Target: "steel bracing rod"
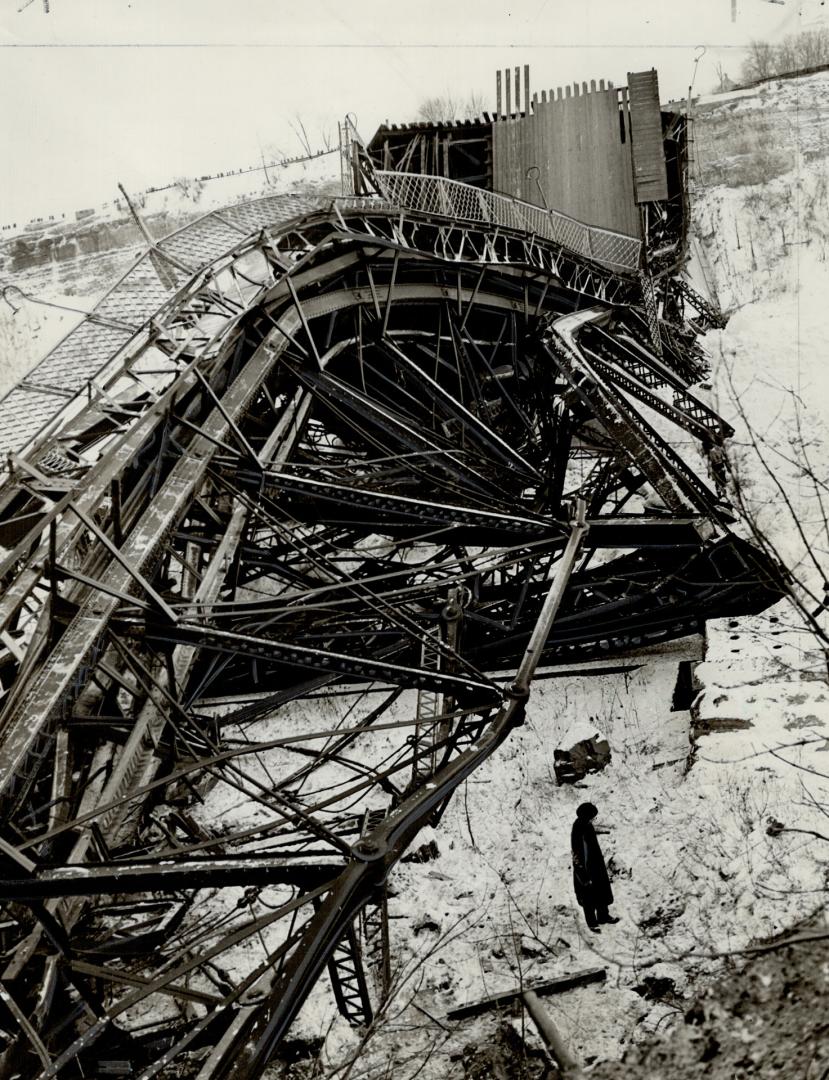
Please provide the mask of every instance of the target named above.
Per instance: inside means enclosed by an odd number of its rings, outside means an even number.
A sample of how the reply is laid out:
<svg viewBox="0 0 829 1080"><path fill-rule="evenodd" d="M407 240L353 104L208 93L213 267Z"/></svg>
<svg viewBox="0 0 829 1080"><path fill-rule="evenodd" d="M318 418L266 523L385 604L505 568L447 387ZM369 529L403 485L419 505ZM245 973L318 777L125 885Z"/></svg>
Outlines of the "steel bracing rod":
<svg viewBox="0 0 829 1080"><path fill-rule="evenodd" d="M687 469L670 447L651 430L642 417L614 395L576 343L575 336L580 326L605 316L604 312L591 310L556 320L551 326L557 351L548 350L550 356L581 394L585 395L606 427L626 448L668 508L673 513L687 513L693 507L717 518L717 496ZM581 370L590 380L590 387L578 382L576 375Z"/></svg>
<svg viewBox="0 0 829 1080"><path fill-rule="evenodd" d="M385 616L405 634L420 643L424 640L422 627L399 603L393 606L385 602L384 598L366 587L365 583L344 571L337 562L326 557L323 553L311 552L307 543L297 541L296 534L283 528L276 519L268 515L270 523L282 532L289 545L295 548L303 557L309 557L324 570L330 571L332 576L343 579L342 584L352 592L356 600L374 611L380 616ZM455 660L468 670L479 680L486 680L486 676L462 658L454 655ZM263 510L261 502L257 509L260 514ZM264 488L260 493L260 498L265 498ZM443 646L440 651L447 651Z"/></svg>
<svg viewBox="0 0 829 1080"><path fill-rule="evenodd" d="M176 712L180 713L188 727L192 728L192 722L189 716L175 699L162 687L152 679L152 675L140 663L136 657L124 656L126 663L131 666L138 665L139 673L139 678L153 681L154 685L168 701ZM306 820L312 832L329 842L334 843L335 847L342 847L336 837L332 837L325 829L304 818L302 810L294 804L287 804L287 810L294 816L290 820L296 823L301 820ZM233 766L229 766L233 771L238 773L250 783L256 784L264 794L275 797L275 789L268 788L252 778L247 777L245 772ZM177 733L181 734L180 729L173 722L172 716L167 716L168 721ZM200 730L195 730L195 736L201 741L205 740ZM263 802L271 809L275 809L267 798ZM286 817L286 809L276 809L276 811ZM187 737L182 737L187 742ZM219 747L214 746L214 750Z"/></svg>
<svg viewBox="0 0 829 1080"><path fill-rule="evenodd" d="M401 685L437 689L465 699L467 695L477 693L481 702L491 701L494 690L492 682L468 677L444 675L386 661L299 645L294 642L259 636L219 630L202 624L180 620L174 628L160 627L147 630L149 640L172 644L190 644L205 649L282 663L287 663L317 671L328 671Z"/></svg>
<svg viewBox="0 0 829 1080"><path fill-rule="evenodd" d="M348 854L350 847L337 833L329 829L311 815L315 807L304 809L296 799L290 800L278 794L273 784L269 785L255 779L232 763L228 763L220 773L209 770L212 775L248 798L259 803L280 816L285 824L294 828L302 824L308 832L341 854ZM250 785L247 789L242 782L232 779L227 773L237 773Z"/></svg>
<svg viewBox="0 0 829 1080"><path fill-rule="evenodd" d="M342 864L321 865L284 862L284 855L277 853L271 857L242 854L234 856L199 856L190 854L186 860L169 858L162 861L132 862L123 861L51 868L45 865L28 877L5 877L0 885L0 900L30 901L56 897L134 894L143 892L178 893L183 890L237 886L289 884L305 887L332 879L341 871ZM343 852L350 852L350 846L342 841Z"/></svg>
<svg viewBox="0 0 829 1080"><path fill-rule="evenodd" d="M310 920L299 944L263 1005L248 1017L222 1055L216 1056L209 1072L203 1070L199 1080L249 1080L260 1075L349 925L366 904L436 806L445 801L461 782L494 752L524 715L529 685L552 625L585 530L582 506L581 519L573 524L573 544L568 544L568 563L561 562L533 634L535 654L523 660L518 670L525 686L518 686L485 730L468 749L433 775L428 787L413 794L367 837L354 846L354 857Z"/></svg>
<svg viewBox="0 0 829 1080"><path fill-rule="evenodd" d="M491 480L474 469L466 459L470 456L467 450L453 448L452 444L443 440L431 429L427 433L412 425L412 419L400 415L387 404L380 404L342 381L330 375L317 376L306 372L297 372L298 379L318 396L324 396L326 405L350 426L354 432L385 453L391 454L394 448L368 429L355 423L352 417L342 411L342 405L351 410L381 432L385 438L395 440L409 453L416 453L420 447L427 453L440 453L444 455L438 463L440 473L450 472L465 486L457 489L468 496L469 485L483 493L492 486ZM415 464L413 471L426 479L433 480L433 473ZM340 403L340 409L333 404L334 399ZM453 485L442 483L453 491Z"/></svg>
<svg viewBox="0 0 829 1080"><path fill-rule="evenodd" d="M572 524L570 537L560 560L556 565L554 581L545 599L516 674L512 689L520 693L529 692L530 683L541 658L566 588L574 570L575 562L590 527L585 520L586 507L584 501L579 499L576 509L576 516Z"/></svg>
<svg viewBox="0 0 829 1080"><path fill-rule="evenodd" d="M368 732L391 731L415 727L418 721L413 719L409 721L396 721L383 724L369 723L356 725L349 728L336 727L263 741L225 750L191 762L184 763L122 796L98 803L95 808L83 813L17 845L17 852L22 853L56 837L87 824L108 813L126 806L164 787L235 759L303 742L334 737L355 736ZM467 710L457 710L452 715L476 715L481 709L471 708ZM365 782L349 789L344 795L350 797L366 787Z"/></svg>
<svg viewBox="0 0 829 1080"><path fill-rule="evenodd" d="M72 971L123 986L149 987L152 980L121 970L117 970L101 964L94 964L84 960L72 959L68 966ZM218 994L213 994L189 988L184 985L173 984L157 988L156 992L183 1001L190 1001L210 1007L221 1005L222 999Z"/></svg>
<svg viewBox="0 0 829 1080"><path fill-rule="evenodd" d="M495 532L525 534L528 539L553 538L562 535L563 529L559 521L537 517L510 515L419 498L378 492L364 487L340 485L281 471L277 474L265 473L263 490L271 497L282 492L293 492L306 495L322 502L330 501L338 505L351 506L372 512L371 524L397 519L401 524L430 524L455 527L470 526ZM247 479L242 472L239 478Z"/></svg>
<svg viewBox="0 0 829 1080"><path fill-rule="evenodd" d="M210 1060L223 1052L224 1045L228 1042L255 1007L244 1002L244 997L249 991L253 994L265 991L272 980L274 972L280 972L287 956L293 947L301 929L296 930L292 915L291 934L288 940L267 954L266 958L243 979L233 991L225 996L214 1010L210 1010L203 1018L190 1026L185 1034L174 1043L161 1058L138 1074L137 1080L150 1080L166 1069L168 1062L202 1039L205 1032L214 1025L218 1015L232 1018L221 1039L214 1046L210 1057L203 1067L199 1075L210 1069Z"/></svg>
<svg viewBox="0 0 829 1080"><path fill-rule="evenodd" d="M368 409L375 405L374 398L384 385L398 402L402 398L413 407L408 418L409 423L418 423L417 414L427 415L435 410L437 399L423 401L422 393L422 369L409 363L407 367L414 375L410 390L404 389L399 380L393 377L400 367L399 357L392 357L396 365L388 375L381 367L372 365L364 359L364 350L358 347L358 353L361 358L362 401ZM374 345L374 352L382 350L387 357L390 352L384 343L391 339L396 342L413 341L419 349L423 349L433 365L443 363L420 339L427 336L424 331L410 331L399 329L387 331L382 340ZM468 418L462 410L462 403L457 402L450 396L446 400L449 415L467 424ZM497 444L498 436L483 426L479 431L484 433L484 441L489 443L489 453ZM372 399L366 399L365 374L371 372L373 395ZM340 381L332 384L338 386L341 394L346 395L354 391ZM366 318L367 328L376 326L379 334L381 328L367 314ZM387 402L387 406L393 414L394 410ZM348 342L349 346L358 343Z"/></svg>
<svg viewBox="0 0 829 1080"><path fill-rule="evenodd" d="M482 475L469 467L469 449L458 450L434 431L437 400L427 401L413 395L419 392L423 381L420 368L415 368L410 391L391 379L390 374L364 360L362 370L371 374L373 398L369 399L366 395L333 376L314 377L304 373L297 373L303 382L330 404L335 399L341 407L336 413L347 423L354 424L354 418L343 412L343 406L383 432L385 439L391 438L397 442L397 451L407 456L423 453L422 466L437 465L442 473L450 470L466 485L476 486L481 493L491 490L494 482L491 474ZM487 439L475 438L478 445L477 456L492 467L495 463L491 451L485 457L481 452L481 443L486 443ZM385 387L397 400L393 406L388 399L382 403L376 399ZM465 422L455 408L445 411L446 418ZM375 436L368 436L388 456L392 450ZM404 403L409 406L408 416L398 411ZM424 418L431 429L427 438L423 428ZM415 471L420 472L414 460Z"/></svg>
<svg viewBox="0 0 829 1080"><path fill-rule="evenodd" d="M86 895L86 892L160 891L229 885L264 885L277 882L312 883L316 880L327 880L338 872L337 864L284 864L287 853L275 850L269 855L254 853L210 859L180 861L186 850L179 849L165 857L163 852L158 854L153 862L121 861L116 864L79 867L75 874L69 866L54 870L46 866L22 879L9 879L2 887L2 894L18 900L35 899L42 896ZM408 768L410 754L405 746L397 752L401 759L386 774ZM208 843L190 847L187 851L204 850ZM305 857L328 852L297 852ZM439 740L437 747L450 745L451 740ZM255 831L263 836L273 829L263 828ZM232 837L219 838L212 842L230 841ZM383 777L378 773L377 782L382 784ZM431 748L422 755L432 755ZM350 794L359 788L350 787Z"/></svg>
<svg viewBox="0 0 829 1080"><path fill-rule="evenodd" d="M498 378L492 366L492 361L500 340L496 344L492 359L488 359L479 345L471 335L463 334L464 327L456 328L451 315L447 309L447 313L454 334L458 335L461 340L476 353L483 364L490 378L495 384L499 393L519 421L524 427L530 437L534 439L537 434L532 422L510 395L504 384L504 380ZM507 320L503 321L502 336L507 324ZM432 355L431 351L427 350Z"/></svg>
<svg viewBox="0 0 829 1080"><path fill-rule="evenodd" d="M485 424L472 414L462 403L457 401L443 386L417 365L391 340L386 339L381 346L386 352L391 352L402 365L411 371L431 389L434 395L445 403L486 445L494 453L508 466L537 479L539 475L536 469Z"/></svg>
<svg viewBox="0 0 829 1080"><path fill-rule="evenodd" d="M171 621L175 622L177 617L175 612L152 586L136 566L115 546L101 529L80 509L70 502L68 507L93 534L109 553L114 561L118 563L143 590L150 598L158 609ZM115 596L120 599L125 593L115 590Z"/></svg>
<svg viewBox="0 0 829 1080"><path fill-rule="evenodd" d="M399 604L393 607L380 598L357 579L347 574L331 561L322 556L317 558L325 568L332 570L334 575L344 578L346 586L350 588L356 599L381 616L385 616L406 635L421 644L424 640L421 626ZM488 682L485 675L462 658L457 658L478 682ZM308 554L308 548L297 544L295 536L285 529L284 534L288 542L297 548L301 554ZM273 517L270 522L279 529L279 524ZM333 670L344 670L341 666L334 665ZM259 512L263 511L260 503ZM441 651L445 651L441 645Z"/></svg>
<svg viewBox="0 0 829 1080"><path fill-rule="evenodd" d="M396 687L387 694L382 703L369 712L362 720L358 730L344 730L341 734L336 730L328 736L329 744L320 750L314 750L289 744L286 748L307 755L313 755L313 761L290 773L278 781L277 788L289 788L304 781L321 764L331 760L348 764L370 773L373 772L364 766L349 762L342 757L342 751L354 743L358 736L368 730L402 694L402 688ZM354 707L354 703L349 708L343 721L347 719Z"/></svg>
<svg viewBox="0 0 829 1080"><path fill-rule="evenodd" d="M360 578L359 583L363 586L403 579L410 580L413 574L428 568L430 574L447 569L459 570L451 575L430 577L419 584L408 584L382 591L373 590L371 595L389 602L409 596L435 598L448 585L461 584L482 574L525 564L533 552L544 553L549 549L549 540L541 540L449 559L428 560L422 564L406 564L397 569ZM180 613L195 608L211 619L237 616L261 610L271 614L295 613L303 608L325 611L333 607L339 608L344 604L341 599L324 600L325 596L354 588L349 580L320 585L301 591L289 591L263 602L218 601L208 605L195 602L187 602L176 605ZM652 518L643 517L634 519L589 519L592 529L591 542L598 540L598 546L632 546L632 542L620 543L619 535L628 530L644 543L646 539L645 526L655 524ZM675 524L678 531L697 519L688 518L664 523L666 527ZM427 542L434 538L434 532L413 537L413 541ZM616 535L605 543L603 538L612 529Z"/></svg>
<svg viewBox="0 0 829 1080"><path fill-rule="evenodd" d="M230 779L226 774L216 774L212 768L209 772L251 799L259 802L294 826L303 821L312 833L341 852L348 852L348 846L337 836L305 814L302 808L279 797L274 788L259 781L233 763L226 763L225 770L235 773L255 789L245 788L240 782ZM147 690L149 696L155 688L171 707L172 711L166 714L166 721L172 728L174 732L186 745L194 760L198 760L190 739L184 734L180 725L173 720L172 713L180 713L183 721L199 741L206 743L206 750L216 752L221 748L194 725L192 718L183 708L177 699L154 679L151 673L137 659L119 648L127 665L137 672L139 678L153 684L152 688Z"/></svg>
<svg viewBox="0 0 829 1080"><path fill-rule="evenodd" d="M333 812L346 800L352 801L355 795L366 795L372 787L379 787L396 799L399 794L390 781L393 776L411 767L411 752L408 743L396 747L370 770L362 782L352 783L346 780L323 787L317 787L313 793L317 801L307 807L302 820L308 823L308 815L312 813ZM437 750L444 750L448 757L452 751L456 751L462 738L469 738L465 729L452 734L448 732L430 746L419 750L416 756L432 760ZM286 845L301 846L317 834L318 828L309 827L310 837L289 833L282 844L271 845L272 854L282 859L288 858L289 852L283 851ZM477 727L479 720L473 722L472 717L478 716L479 711L458 710L433 718L442 724L451 719L462 720L468 717L472 725ZM251 831L263 838L270 836L279 839L283 834L285 823L278 823L259 827ZM298 875L305 871L327 875L332 864L301 863L293 871ZM412 720L405 724L362 726L355 733L374 732L392 728L417 727L419 720ZM308 859L312 856L328 856L332 854L329 850L313 852L305 848L297 851L298 858ZM222 836L194 845L188 850L203 851L221 841ZM225 883L234 883L232 873L227 873ZM154 857L159 861L166 861L162 853ZM349 783L342 792L337 793L335 789ZM226 837L224 842L230 842L234 837ZM353 827L342 832L355 832ZM274 869L274 877L282 871ZM244 864L240 861L239 865L244 871ZM338 730L326 734L338 734ZM185 854L184 849L176 854ZM244 855L235 856L242 860ZM254 851L254 859L259 858Z"/></svg>
<svg viewBox="0 0 829 1080"><path fill-rule="evenodd" d="M223 937L216 944L205 949L186 961L177 963L180 958L174 955L162 963L160 972L149 983L130 992L107 1007L105 1016L94 1023L65 1050L61 1053L41 1075L42 1080L56 1075L109 1030L116 1019L152 994L176 983L234 945L260 932L300 907L311 904L327 890L324 885L301 894L278 908L239 927ZM281 944L230 993L224 997L218 1009L224 1010L238 1000L243 993L256 983L282 953L290 949L292 941ZM216 1015L215 1011L207 1014L212 1020ZM166 1063L162 1060L159 1069Z"/></svg>
<svg viewBox="0 0 829 1080"><path fill-rule="evenodd" d="M337 401L348 406L359 415L371 421L387 438L391 436L411 447L409 453L417 453L417 446L424 446L427 452L441 451L450 454L454 451L450 443L440 448L433 443L434 433L430 433L431 439L425 437L422 431L412 427L410 417L401 416L387 403L382 404L369 397L365 390L361 391L329 373L321 374L307 370L295 365L292 369L297 379L318 397L322 398L329 408L333 408L332 402ZM392 448L380 441L376 436L372 437L351 418L350 423L355 433L361 435L383 452L389 454ZM340 411L335 413L349 423L349 418ZM361 368L363 375L368 365L362 359ZM373 374L383 376L372 369Z"/></svg>

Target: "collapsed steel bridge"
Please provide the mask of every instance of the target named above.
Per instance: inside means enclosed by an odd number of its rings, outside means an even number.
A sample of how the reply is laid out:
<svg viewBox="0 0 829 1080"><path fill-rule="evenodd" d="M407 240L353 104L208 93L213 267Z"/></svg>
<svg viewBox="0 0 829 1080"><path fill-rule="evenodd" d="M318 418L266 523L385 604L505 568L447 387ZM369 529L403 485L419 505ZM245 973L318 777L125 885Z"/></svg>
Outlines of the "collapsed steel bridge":
<svg viewBox="0 0 829 1080"><path fill-rule="evenodd" d="M354 1024L368 1023L375 1000L390 990L385 880L422 826L437 823L454 790L522 720L534 667L618 656L702 629L706 618L761 610L778 597L775 569L737 534L723 491L721 447L731 430L692 389L705 373L695 334L716 314L677 280L665 282L665 302L657 310L639 241L441 178L373 175L378 194L304 205L276 196L212 214L157 245L4 404L10 465L0 495L0 788L3 921L0 925L0 1076L259 1077L309 993L327 970L339 1010ZM32 419L20 406L26 392L45 410Z"/></svg>

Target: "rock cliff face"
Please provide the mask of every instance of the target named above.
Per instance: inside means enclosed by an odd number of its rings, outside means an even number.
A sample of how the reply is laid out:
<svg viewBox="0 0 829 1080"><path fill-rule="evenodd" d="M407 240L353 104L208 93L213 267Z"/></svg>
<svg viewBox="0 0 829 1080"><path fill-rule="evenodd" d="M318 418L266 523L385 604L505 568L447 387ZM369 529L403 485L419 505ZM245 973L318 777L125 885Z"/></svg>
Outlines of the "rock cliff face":
<svg viewBox="0 0 829 1080"><path fill-rule="evenodd" d="M106 253L138 245L142 242L142 235L138 227L130 218L123 217L113 220L86 220L75 223L45 224L42 230L34 230L15 237L0 248L0 273L10 276L57 262L67 262L80 256ZM193 209L193 213L174 216L166 212L151 215L146 221L153 236L161 236L200 215L201 211Z"/></svg>
<svg viewBox="0 0 829 1080"><path fill-rule="evenodd" d="M338 153L326 151L309 159L297 158L270 167L266 177L259 169L248 169L193 179L181 178L165 186L137 194L134 202L153 237L163 237L207 212L249 197L309 189L335 195L340 193ZM91 210L76 210L63 220L34 221L15 232L5 232L0 242L0 278L68 262L77 257L109 253L141 244L144 239L123 201L119 200Z"/></svg>

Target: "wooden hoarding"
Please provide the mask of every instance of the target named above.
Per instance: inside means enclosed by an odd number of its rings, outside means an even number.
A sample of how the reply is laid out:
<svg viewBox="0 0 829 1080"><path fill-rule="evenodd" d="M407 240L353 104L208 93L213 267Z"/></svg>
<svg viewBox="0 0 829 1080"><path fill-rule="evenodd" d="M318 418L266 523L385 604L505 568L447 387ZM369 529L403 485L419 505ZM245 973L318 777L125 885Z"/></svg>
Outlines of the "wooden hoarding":
<svg viewBox="0 0 829 1080"><path fill-rule="evenodd" d="M586 223L640 237L641 231L640 217L635 197L626 89L620 90L586 83L533 98L530 114L497 121L493 126L493 180L495 190L562 211Z"/></svg>
<svg viewBox="0 0 829 1080"><path fill-rule="evenodd" d="M657 72L653 69L646 72L630 73L628 77L630 124L632 135L633 175L636 203L668 199L666 161L662 129Z"/></svg>

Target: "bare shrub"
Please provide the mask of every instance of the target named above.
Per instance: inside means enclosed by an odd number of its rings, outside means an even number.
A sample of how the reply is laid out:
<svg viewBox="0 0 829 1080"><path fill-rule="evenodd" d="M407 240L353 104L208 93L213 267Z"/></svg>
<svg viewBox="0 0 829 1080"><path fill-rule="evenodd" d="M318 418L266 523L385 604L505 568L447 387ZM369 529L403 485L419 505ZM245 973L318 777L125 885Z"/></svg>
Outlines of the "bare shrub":
<svg viewBox="0 0 829 1080"><path fill-rule="evenodd" d="M173 184L176 189L186 198L194 202L198 202L201 196L204 186L204 182L198 179L181 176L174 179Z"/></svg>

